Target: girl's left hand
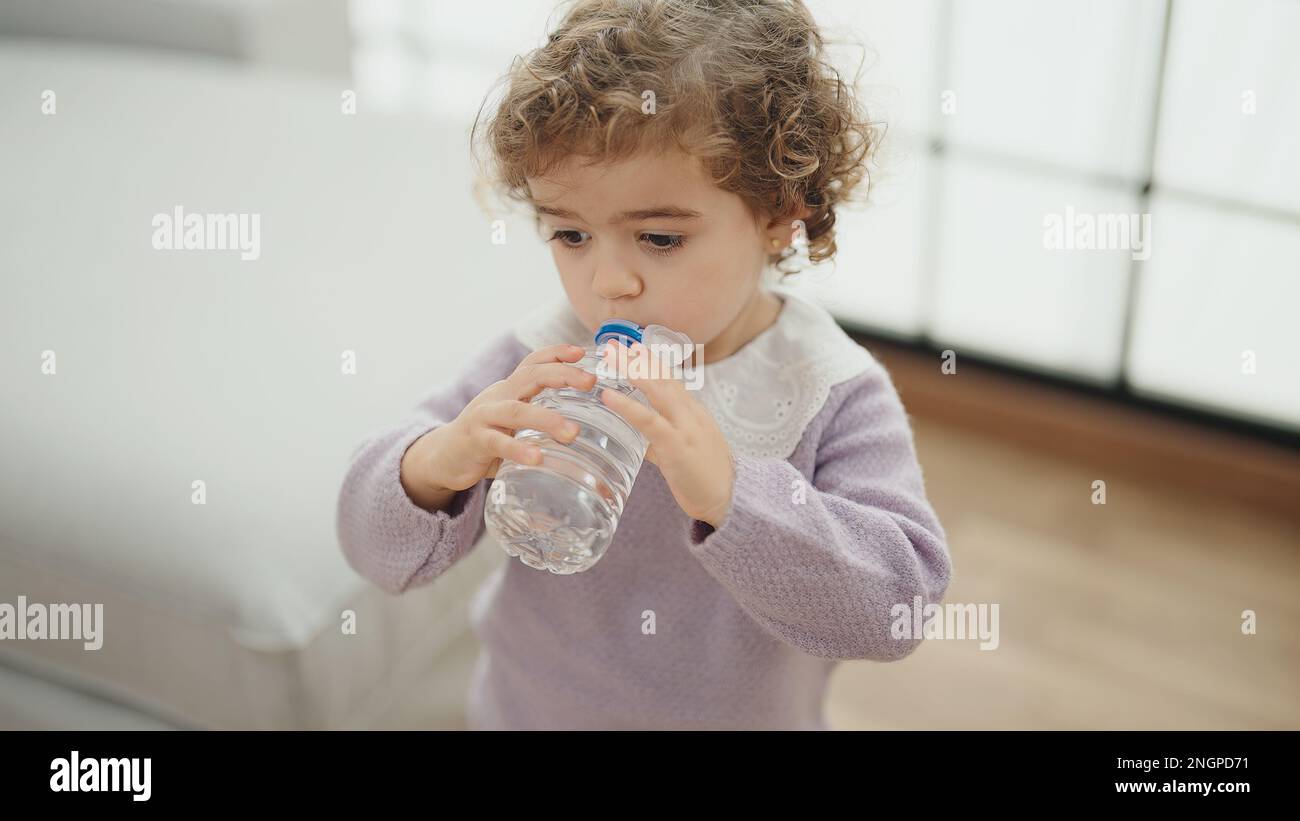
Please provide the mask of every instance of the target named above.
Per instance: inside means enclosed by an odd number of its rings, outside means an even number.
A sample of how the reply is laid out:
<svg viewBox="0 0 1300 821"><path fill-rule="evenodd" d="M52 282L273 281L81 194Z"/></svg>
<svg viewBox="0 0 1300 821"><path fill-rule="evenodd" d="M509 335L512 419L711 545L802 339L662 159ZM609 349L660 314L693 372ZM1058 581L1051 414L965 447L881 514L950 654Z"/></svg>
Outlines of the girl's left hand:
<svg viewBox="0 0 1300 821"><path fill-rule="evenodd" d="M649 348L634 342L627 354L626 380L645 394L652 408L615 391L601 389L601 401L621 415L647 438L649 446L645 457L659 468L678 504L686 514L719 529L730 506L734 480L734 467L729 444L707 408L689 392L680 380L672 378L651 378L660 372L651 368ZM614 349L607 346L604 353L607 366L616 373Z"/></svg>

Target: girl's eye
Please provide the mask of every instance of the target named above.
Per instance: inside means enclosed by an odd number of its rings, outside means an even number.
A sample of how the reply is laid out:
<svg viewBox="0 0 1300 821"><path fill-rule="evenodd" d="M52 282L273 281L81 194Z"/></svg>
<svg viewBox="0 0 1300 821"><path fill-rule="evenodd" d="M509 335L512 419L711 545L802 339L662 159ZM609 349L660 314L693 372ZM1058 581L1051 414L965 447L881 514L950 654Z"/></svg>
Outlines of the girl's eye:
<svg viewBox="0 0 1300 821"><path fill-rule="evenodd" d="M582 244L572 245L567 240L572 239L572 235L580 235L584 232L573 230L556 230L551 237L549 241L561 240L560 246L570 250L576 250L580 248ZM580 242L580 236L578 241Z"/></svg>
<svg viewBox="0 0 1300 821"><path fill-rule="evenodd" d="M674 252L685 244L685 237L681 235L676 235L645 233L640 236L649 240L649 250L653 253L660 255L666 255Z"/></svg>
<svg viewBox="0 0 1300 821"><path fill-rule="evenodd" d="M684 246L686 240L684 236L680 235L649 233L642 233L640 237L650 252L659 255L669 255ZM549 241L559 240L560 247L573 251L580 250L585 244L585 232L572 229L562 229L554 232Z"/></svg>

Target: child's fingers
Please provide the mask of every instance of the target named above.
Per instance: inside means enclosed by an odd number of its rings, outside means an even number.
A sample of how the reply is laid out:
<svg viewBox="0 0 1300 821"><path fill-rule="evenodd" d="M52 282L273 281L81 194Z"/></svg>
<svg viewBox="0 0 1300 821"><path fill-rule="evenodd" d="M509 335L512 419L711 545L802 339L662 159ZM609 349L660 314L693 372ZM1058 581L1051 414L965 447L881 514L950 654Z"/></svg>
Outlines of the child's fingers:
<svg viewBox="0 0 1300 821"><path fill-rule="evenodd" d="M516 400L503 400L484 405L479 412L479 421L513 431L526 428L547 432L558 442L569 442L580 432L577 424L567 419L555 410Z"/></svg>
<svg viewBox="0 0 1300 821"><path fill-rule="evenodd" d="M537 465L541 463L542 459L541 449L535 445L526 443L500 431L490 428L481 428L475 436L483 452L490 456L502 459L508 459L524 465Z"/></svg>
<svg viewBox="0 0 1300 821"><path fill-rule="evenodd" d="M565 362L574 362L581 358L584 352L582 347L569 344L560 344L541 348L529 354L521 361L520 366L560 361Z"/></svg>
<svg viewBox="0 0 1300 821"><path fill-rule="evenodd" d="M522 365L506 380L512 397L524 401L530 400L545 388L560 388L571 387L582 391L590 390L595 386L597 378L594 374L572 365L557 362Z"/></svg>
<svg viewBox="0 0 1300 821"><path fill-rule="evenodd" d="M634 343L628 351L625 377L628 382L642 391L656 410L674 424L679 423L679 413L684 400L688 399L684 385L675 377L669 365L662 360L655 360L649 348L641 343ZM606 360L612 367L616 367L615 362L607 353Z"/></svg>
<svg viewBox="0 0 1300 821"><path fill-rule="evenodd" d="M658 445L662 448L669 445L675 429L659 412L616 391L606 388L601 390L600 397L605 404L618 413L641 432L654 445Z"/></svg>

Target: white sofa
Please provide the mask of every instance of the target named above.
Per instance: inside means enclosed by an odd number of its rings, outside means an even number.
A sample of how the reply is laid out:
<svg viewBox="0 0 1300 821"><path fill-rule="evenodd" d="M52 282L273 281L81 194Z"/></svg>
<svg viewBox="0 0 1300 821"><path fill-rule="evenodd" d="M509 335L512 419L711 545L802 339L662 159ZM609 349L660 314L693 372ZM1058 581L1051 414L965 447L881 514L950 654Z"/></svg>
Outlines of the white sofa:
<svg viewBox="0 0 1300 821"><path fill-rule="evenodd" d="M348 0L77 0L7 0L0 5L0 35L111 44L141 49L156 49L287 68L308 73L342 78L350 75L349 54L350 36Z"/></svg>
<svg viewBox="0 0 1300 821"><path fill-rule="evenodd" d="M467 123L371 114L360 98L356 115L342 114L338 86L207 61L23 41L0 41L0 112L6 150L0 152L0 290L0 409L0 601L103 603L104 645L93 652L70 640L0 640L0 728L166 726L235 728L456 727L475 649L467 624L467 599L505 554L485 542L435 584L393 598L370 586L348 568L337 546L333 521L337 491L350 454L366 433L398 421L426 391L457 373L467 355L507 319L560 292L551 264L523 218L507 218L507 244L492 244L491 224L471 195ZM151 219L179 205L189 212L260 214L260 258L242 262L238 251L154 249ZM341 629L345 610L356 611L356 636ZM56 113L41 112L44 92L55 92ZM205 504L194 504L195 481L204 482ZM341 367L348 351L355 353L356 374ZM51 351L56 372L42 372Z"/></svg>

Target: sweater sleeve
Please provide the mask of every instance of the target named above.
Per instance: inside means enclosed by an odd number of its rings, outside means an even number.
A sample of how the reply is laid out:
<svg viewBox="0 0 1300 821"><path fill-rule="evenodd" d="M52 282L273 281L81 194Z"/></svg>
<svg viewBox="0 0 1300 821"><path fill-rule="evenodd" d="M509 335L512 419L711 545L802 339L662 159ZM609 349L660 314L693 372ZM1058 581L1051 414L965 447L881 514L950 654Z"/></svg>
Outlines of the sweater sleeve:
<svg viewBox="0 0 1300 821"><path fill-rule="evenodd" d="M686 538L690 550L756 621L774 636L814 656L841 659L898 660L909 654L921 640L892 638L893 606L940 601L949 583L951 564L944 531L926 498L907 415L885 368L874 360L869 371L834 387L822 413L831 413L818 442L812 483L789 461L733 453L735 476L731 506L719 529L697 519L688 522Z"/></svg>
<svg viewBox="0 0 1300 821"><path fill-rule="evenodd" d="M436 579L469 551L483 530L483 510L488 478L458 493L446 509L431 513L413 503L400 483L400 462L407 449L425 433L454 419L471 400L494 382L507 377L529 351L509 333L500 335L475 357L452 383L442 386L422 400L407 420L370 436L355 449L341 487L336 510L337 533L344 556L354 570L386 591L395 594Z"/></svg>

